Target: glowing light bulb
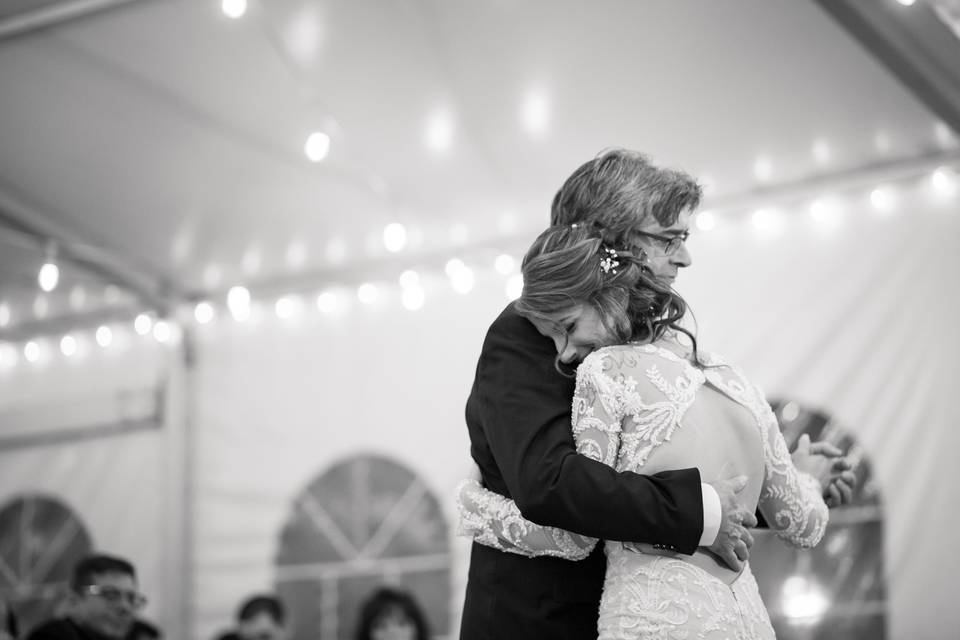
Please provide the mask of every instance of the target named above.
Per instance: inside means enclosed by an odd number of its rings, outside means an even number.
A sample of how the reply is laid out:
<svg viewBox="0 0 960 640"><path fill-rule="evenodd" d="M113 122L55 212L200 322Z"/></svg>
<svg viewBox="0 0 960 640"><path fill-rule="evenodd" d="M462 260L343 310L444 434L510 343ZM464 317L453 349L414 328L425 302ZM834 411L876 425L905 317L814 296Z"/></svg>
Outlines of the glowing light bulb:
<svg viewBox="0 0 960 640"><path fill-rule="evenodd" d="M383 235L383 244L388 251L396 253L400 251L406 246L407 240L407 234L406 229L401 223L391 223L384 228Z"/></svg>
<svg viewBox="0 0 960 640"><path fill-rule="evenodd" d="M24 357L28 362L35 363L39 360L40 354L40 349L38 343L31 340L24 345Z"/></svg>
<svg viewBox="0 0 960 640"><path fill-rule="evenodd" d="M378 297L378 289L373 283L362 283L357 290L357 296L360 302L367 305L374 303Z"/></svg>
<svg viewBox="0 0 960 640"><path fill-rule="evenodd" d="M891 210L893 206L893 194L889 187L878 187L870 192L870 201L874 208L882 212L886 212Z"/></svg>
<svg viewBox="0 0 960 640"><path fill-rule="evenodd" d="M782 610L787 617L798 621L816 621L822 616L829 606L829 602L823 592L815 582L805 577L796 575L788 578L784 581L781 594Z"/></svg>
<svg viewBox="0 0 960 640"><path fill-rule="evenodd" d="M407 288L414 287L419 285L420 279L418 273L413 270L405 270L399 277L398 281L402 288Z"/></svg>
<svg viewBox="0 0 960 640"><path fill-rule="evenodd" d="M142 336L145 335L151 331L153 323L149 315L142 313L137 315L134 322L134 328L137 334Z"/></svg>
<svg viewBox="0 0 960 640"><path fill-rule="evenodd" d="M38 282L41 288L45 292L50 292L54 290L59 282L60 272L58 267L55 263L48 261L43 264L38 275Z"/></svg>
<svg viewBox="0 0 960 640"><path fill-rule="evenodd" d="M426 129L426 142L428 147L433 151L439 153L445 152L450 148L453 139L454 125L453 118L447 110L443 109L438 109L429 118Z"/></svg>
<svg viewBox="0 0 960 640"><path fill-rule="evenodd" d="M203 301L197 304L194 309L194 317L199 324L207 324L213 320L215 313L213 306L209 302Z"/></svg>
<svg viewBox="0 0 960 640"><path fill-rule="evenodd" d="M330 313L336 309L337 301L336 295L331 292L324 292L318 295L316 303L319 310L324 313Z"/></svg>
<svg viewBox="0 0 960 640"><path fill-rule="evenodd" d="M231 314L236 321L241 322L249 319L251 312L251 299L249 290L242 286L234 286L228 291L227 300L227 305Z"/></svg>
<svg viewBox="0 0 960 640"><path fill-rule="evenodd" d="M931 184L939 193L947 195L951 194L956 190L957 184L956 176L949 170L945 167L938 167L931 175Z"/></svg>
<svg viewBox="0 0 960 640"><path fill-rule="evenodd" d="M293 318L299 314L301 304L300 303L300 299L294 296L283 296L276 301L275 306L275 312L278 318L282 320L288 320Z"/></svg>
<svg viewBox="0 0 960 640"><path fill-rule="evenodd" d="M97 330L95 335L98 345L104 348L112 344L113 336L112 330L108 326L102 325Z"/></svg>
<svg viewBox="0 0 960 640"><path fill-rule="evenodd" d="M305 144L304 149L306 155L310 161L317 163L321 162L328 156L331 145L331 140L329 135L321 131L316 131L309 135Z"/></svg>
<svg viewBox="0 0 960 640"><path fill-rule="evenodd" d="M523 102L521 116L522 122L527 132L534 136L539 137L545 134L549 125L549 102L545 94L538 90L533 90L528 93Z"/></svg>
<svg viewBox="0 0 960 640"><path fill-rule="evenodd" d="M153 327L153 335L156 340L161 343L166 343L171 340L173 333L171 326L166 320L158 320Z"/></svg>
<svg viewBox="0 0 960 640"><path fill-rule="evenodd" d="M239 19L246 13L247 7L247 0L222 0L221 7L223 13L228 17L235 19Z"/></svg>
<svg viewBox="0 0 960 640"><path fill-rule="evenodd" d="M69 357L75 354L77 350L77 344L76 340L73 336L68 334L62 337L60 341L60 348L61 352L64 356Z"/></svg>
<svg viewBox="0 0 960 640"><path fill-rule="evenodd" d="M458 270L450 276L451 285L455 292L461 294L465 294L472 290L475 282L475 278L472 270L465 266L463 268Z"/></svg>

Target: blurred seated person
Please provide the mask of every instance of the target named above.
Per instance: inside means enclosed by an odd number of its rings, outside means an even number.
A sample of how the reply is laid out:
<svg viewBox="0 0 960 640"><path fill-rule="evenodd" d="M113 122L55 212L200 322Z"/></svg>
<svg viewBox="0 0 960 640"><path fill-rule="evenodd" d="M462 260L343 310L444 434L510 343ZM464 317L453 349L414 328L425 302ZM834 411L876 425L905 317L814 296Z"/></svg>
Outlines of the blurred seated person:
<svg viewBox="0 0 960 640"><path fill-rule="evenodd" d="M132 564L124 559L107 555L96 554L84 558L78 562L73 571L65 617L51 620L38 626L27 636L27 640L123 640L133 625L136 613L146 604L146 599L138 590L135 570Z"/></svg>
<svg viewBox="0 0 960 640"><path fill-rule="evenodd" d="M141 619L136 619L125 637L125 640L162 640L162 634L159 628L151 623Z"/></svg>
<svg viewBox="0 0 960 640"><path fill-rule="evenodd" d="M373 592L362 605L356 631L355 640L428 640L429 632L424 614L411 595L402 591L384 587Z"/></svg>
<svg viewBox="0 0 960 640"><path fill-rule="evenodd" d="M15 640L19 637L17 621L11 605L0 598L0 640Z"/></svg>
<svg viewBox="0 0 960 640"><path fill-rule="evenodd" d="M286 624L286 613L283 604L275 595L259 594L250 597L244 601L237 613L237 620L236 629L218 636L217 640L286 640L287 636Z"/></svg>

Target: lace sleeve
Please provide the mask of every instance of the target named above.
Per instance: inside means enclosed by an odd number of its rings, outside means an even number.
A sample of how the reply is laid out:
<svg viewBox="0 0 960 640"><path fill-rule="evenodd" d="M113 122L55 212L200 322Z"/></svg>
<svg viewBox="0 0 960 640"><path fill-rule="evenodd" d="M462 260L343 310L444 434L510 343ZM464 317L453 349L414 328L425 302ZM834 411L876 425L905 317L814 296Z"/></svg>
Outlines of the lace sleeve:
<svg viewBox="0 0 960 640"><path fill-rule="evenodd" d="M763 415L763 442L765 462L765 475L759 503L759 509L770 526L777 531L777 535L794 546L811 548L818 544L824 533L829 517L827 507L823 499L820 484L813 476L799 471L793 464L784 439L773 413L764 401L765 411Z"/></svg>
<svg viewBox="0 0 960 640"><path fill-rule="evenodd" d="M506 552L533 557L550 556L574 560L586 559L597 543L598 539L573 533L562 529L535 524L522 516L514 501L483 488L477 481L467 480L460 483L456 491L460 535L473 537L477 542ZM619 395L612 380L604 374L604 360L595 353L586 359L578 369L576 388L572 405L572 427L578 453L602 462L612 467L615 463L620 442Z"/></svg>
<svg viewBox="0 0 960 640"><path fill-rule="evenodd" d="M620 447L621 431L621 422L624 414L622 389L607 372L607 368L612 366L612 359L609 355L596 352L587 357L578 368L576 384L572 406L572 429L578 453L615 468Z"/></svg>
<svg viewBox="0 0 960 640"><path fill-rule="evenodd" d="M558 528L539 525L524 519L514 501L484 488L476 480L464 480L457 488L456 495L459 520L458 535L473 537L476 542L502 551L530 557L550 556L573 560L581 560L587 557L595 546L597 539L579 535Z"/></svg>

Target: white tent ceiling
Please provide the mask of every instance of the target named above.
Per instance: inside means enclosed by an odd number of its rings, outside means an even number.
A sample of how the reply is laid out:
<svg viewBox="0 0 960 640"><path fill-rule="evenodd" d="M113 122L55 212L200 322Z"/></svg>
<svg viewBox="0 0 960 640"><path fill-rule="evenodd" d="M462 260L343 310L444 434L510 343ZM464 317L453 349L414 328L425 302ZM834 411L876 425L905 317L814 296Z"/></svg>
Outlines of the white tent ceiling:
<svg viewBox="0 0 960 640"><path fill-rule="evenodd" d="M762 190L863 170L893 161L955 154L956 138L944 123L816 3L792 0L597 2L275 0L252 2L242 19L227 18L216 0L138 0L61 5L102 5L99 9L0 39L0 209L6 213L0 233L0 338L49 329L65 316L72 322L130 308L220 296L233 283L265 288L320 285L375 270L392 279L400 266L447 256L452 241L471 247L518 248L547 220L551 195L571 170L606 146L624 146L649 152L657 161L684 168L711 184L707 205ZM48 238L61 244L62 284L38 310L37 274ZM399 257L391 257L378 241L384 225L397 220L408 227L412 242ZM325 130L332 139L329 157L315 164L303 154L304 140L312 130Z"/></svg>

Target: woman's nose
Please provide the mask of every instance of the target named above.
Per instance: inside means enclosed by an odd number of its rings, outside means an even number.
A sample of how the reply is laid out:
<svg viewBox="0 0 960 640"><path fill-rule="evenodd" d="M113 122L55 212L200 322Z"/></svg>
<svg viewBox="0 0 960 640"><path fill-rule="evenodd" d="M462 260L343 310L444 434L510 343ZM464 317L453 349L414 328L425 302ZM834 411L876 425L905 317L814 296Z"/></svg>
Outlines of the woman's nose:
<svg viewBox="0 0 960 640"><path fill-rule="evenodd" d="M565 337L555 334L552 338L554 342L556 350L558 354L562 354L566 347L567 343Z"/></svg>
<svg viewBox="0 0 960 640"><path fill-rule="evenodd" d="M562 349L562 350L558 348L559 357L560 361L566 364L569 364L573 362L577 359L577 352L576 348L571 345L567 344Z"/></svg>

